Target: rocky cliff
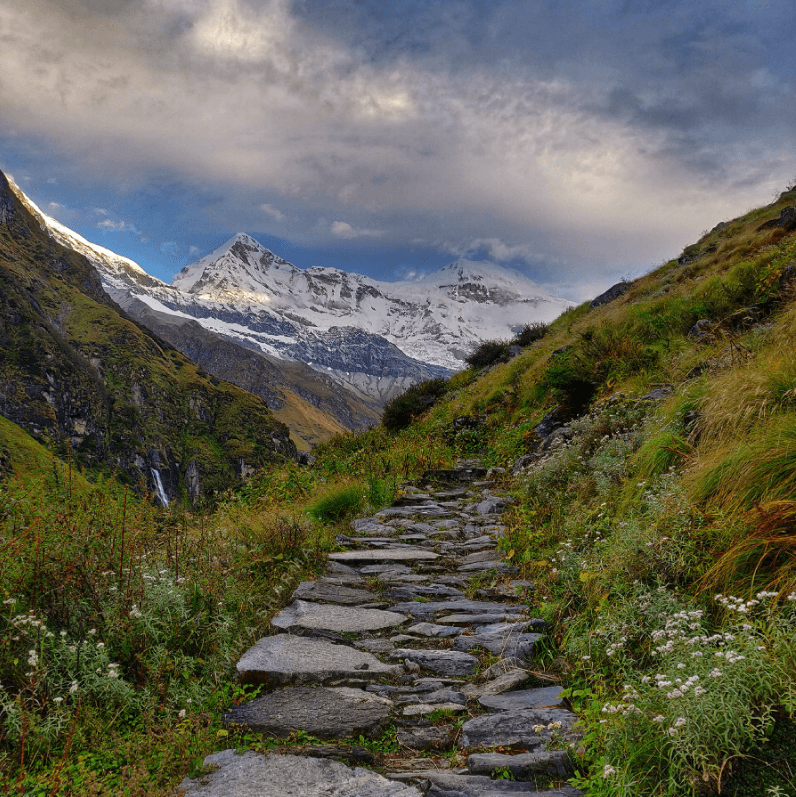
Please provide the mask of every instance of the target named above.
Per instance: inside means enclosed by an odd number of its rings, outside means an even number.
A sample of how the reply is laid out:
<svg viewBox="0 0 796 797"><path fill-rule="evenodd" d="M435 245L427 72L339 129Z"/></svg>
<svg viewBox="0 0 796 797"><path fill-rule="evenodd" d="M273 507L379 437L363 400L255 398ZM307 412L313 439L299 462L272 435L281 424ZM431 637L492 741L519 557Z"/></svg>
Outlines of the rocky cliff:
<svg viewBox="0 0 796 797"><path fill-rule="evenodd" d="M70 449L75 464L94 470L115 472L134 486L156 493L158 477L168 499L185 490L193 497L225 489L271 460L296 456L287 428L275 420L263 399L208 375L169 345L133 321L106 295L97 271L84 256L53 241L24 207L0 172L0 413L63 455Z"/></svg>

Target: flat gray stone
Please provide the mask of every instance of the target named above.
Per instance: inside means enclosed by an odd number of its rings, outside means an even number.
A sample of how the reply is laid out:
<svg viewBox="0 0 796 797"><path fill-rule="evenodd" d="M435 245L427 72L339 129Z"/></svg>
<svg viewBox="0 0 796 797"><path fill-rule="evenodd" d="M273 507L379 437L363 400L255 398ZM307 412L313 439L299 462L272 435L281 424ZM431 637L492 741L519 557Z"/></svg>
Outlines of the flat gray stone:
<svg viewBox="0 0 796 797"><path fill-rule="evenodd" d="M432 691L417 690L417 692L412 694L406 694L396 693L394 696L394 701L396 705L425 704L438 704L443 703L466 704L467 700L467 695L463 692L450 687L437 688Z"/></svg>
<svg viewBox="0 0 796 797"><path fill-rule="evenodd" d="M488 549L469 554L460 560L460 565L468 565L473 563L477 563L485 561L494 561L496 558L496 554L493 543Z"/></svg>
<svg viewBox="0 0 796 797"><path fill-rule="evenodd" d="M356 562L363 563L379 563L425 561L429 561L440 558L438 554L412 546L389 548L375 550L360 550L330 553L328 556L329 560L343 564Z"/></svg>
<svg viewBox="0 0 796 797"><path fill-rule="evenodd" d="M460 745L465 748L519 745L533 751L543 746L545 740L549 740L554 730L560 735L573 728L577 718L573 713L562 709L525 709L521 710L505 711L477 717L466 722L461 729ZM561 727L555 728L547 727L559 722Z"/></svg>
<svg viewBox="0 0 796 797"><path fill-rule="evenodd" d="M389 640L382 638L369 638L367 639L357 640L353 642L354 646L358 649L363 650L373 653L383 654L391 652L394 648L394 646Z"/></svg>
<svg viewBox="0 0 796 797"><path fill-rule="evenodd" d="M484 572L495 571L501 573L507 573L514 574L519 572L519 568L509 564L502 560L488 560L464 565L458 568L458 572L467 573Z"/></svg>
<svg viewBox="0 0 796 797"><path fill-rule="evenodd" d="M403 747L415 750L422 750L445 749L451 747L456 740L457 728L453 725L447 724L439 726L418 727L399 729L397 735L397 741Z"/></svg>
<svg viewBox="0 0 796 797"><path fill-rule="evenodd" d="M479 703L486 708L501 711L531 708L566 708L566 703L560 695L564 688L558 686L512 691L497 695L484 694L479 699Z"/></svg>
<svg viewBox="0 0 796 797"><path fill-rule="evenodd" d="M297 600L331 603L341 605L353 605L373 602L377 597L374 593L361 589L354 589L344 586L338 586L328 583L313 581L306 581L300 583L292 595L293 600Z"/></svg>
<svg viewBox="0 0 796 797"><path fill-rule="evenodd" d="M436 711L447 710L453 712L459 712L466 711L466 705L464 704L446 702L433 704L427 703L417 703L407 705L403 710L403 716L407 717L418 716L424 716L432 713Z"/></svg>
<svg viewBox="0 0 796 797"><path fill-rule="evenodd" d="M364 536L384 536L389 537L395 534L395 529L390 526L380 523L376 518L360 518L351 522L350 527L358 534Z"/></svg>
<svg viewBox="0 0 796 797"><path fill-rule="evenodd" d="M465 676L470 675L477 669L478 661L476 657L457 651L398 648L390 654L391 658L410 661L439 674L453 676Z"/></svg>
<svg viewBox="0 0 796 797"><path fill-rule="evenodd" d="M399 625L408 619L406 615L378 609L368 609L349 606L345 607L327 604L319 604L296 600L270 621L272 625L281 629L302 628L321 629L339 632L357 633L384 629Z"/></svg>
<svg viewBox="0 0 796 797"><path fill-rule="evenodd" d="M500 613L496 612L489 614L471 614L461 613L447 615L437 618L437 622L441 624L464 624L477 625L499 621L512 623L522 621L525 617L525 613L509 612Z"/></svg>
<svg viewBox="0 0 796 797"><path fill-rule="evenodd" d="M565 786L555 790L538 791L533 784L500 779L494 780L486 776L472 775L462 775L437 771L429 771L424 773L424 779L429 780L432 784L430 789L426 792L427 797L497 797L504 794L519 795L528 795L528 797L574 797L583 793L578 790Z"/></svg>
<svg viewBox="0 0 796 797"><path fill-rule="evenodd" d="M508 604L462 599L453 599L445 601L411 602L399 603L392 607L396 611L415 615L422 614L426 615L441 612L451 612L466 613L476 615L503 615L517 612L516 608ZM492 617L487 622L496 622L498 618Z"/></svg>
<svg viewBox="0 0 796 797"><path fill-rule="evenodd" d="M422 583L428 582L432 577L428 575L422 575L416 574L410 571L405 573L393 569L380 573L377 577L380 582L387 584Z"/></svg>
<svg viewBox="0 0 796 797"><path fill-rule="evenodd" d="M408 566L396 563L390 564L373 564L360 567L356 572L366 576L377 575L416 575Z"/></svg>
<svg viewBox="0 0 796 797"><path fill-rule="evenodd" d="M521 632L494 632L490 633L478 633L471 635L460 635L454 642L454 650L468 651L475 647L479 647L495 654L527 659L532 656L535 644L542 636L542 634Z"/></svg>
<svg viewBox="0 0 796 797"><path fill-rule="evenodd" d="M244 683L262 684L273 687L287 684L322 683L335 679L345 678L371 680L376 679L383 675L395 675L403 673L403 668L395 665L386 665L370 654L344 645L334 644L322 639L307 638L285 634L262 638L244 654L237 664L237 672Z"/></svg>
<svg viewBox="0 0 796 797"><path fill-rule="evenodd" d="M226 750L206 757L203 765L216 768L214 772L192 779L186 778L178 788L186 797L421 797L421 792L415 787L387 779L369 770L358 768L353 769L337 761L313 757L256 753L250 750L238 756L234 750Z"/></svg>
<svg viewBox="0 0 796 797"><path fill-rule="evenodd" d="M409 633L434 638L441 638L459 635L464 630L454 626L443 625L425 622L421 622L413 625L405 630Z"/></svg>
<svg viewBox="0 0 796 797"><path fill-rule="evenodd" d="M388 594L390 598L400 601L407 601L416 599L418 597L434 597L465 598L464 594L455 587L437 584L429 585L411 585L396 587L390 590Z"/></svg>
<svg viewBox="0 0 796 797"><path fill-rule="evenodd" d="M513 668L489 680L482 684L467 684L462 690L469 696L479 698L484 695L497 695L508 692L525 683L529 679L529 674L526 670L518 668Z"/></svg>
<svg viewBox="0 0 796 797"><path fill-rule="evenodd" d="M566 751L560 750L553 750L513 755L493 753L484 753L470 755L467 760L467 767L472 775L490 775L496 770L508 770L516 780L522 781L531 779L533 775L542 773L561 778L569 777L572 773L572 766Z"/></svg>
<svg viewBox="0 0 796 797"><path fill-rule="evenodd" d="M389 715L392 704L389 699L354 688L320 688L299 687L279 690L258 698L248 703L231 708L224 716L224 723L245 725L255 732L271 733L279 737L284 737L295 731L303 731L323 739L343 738L362 735L373 737L381 735L389 720Z"/></svg>
<svg viewBox="0 0 796 797"><path fill-rule="evenodd" d="M501 513L507 509L507 503L503 499L492 497L480 502L474 507L475 513L480 516L487 516Z"/></svg>

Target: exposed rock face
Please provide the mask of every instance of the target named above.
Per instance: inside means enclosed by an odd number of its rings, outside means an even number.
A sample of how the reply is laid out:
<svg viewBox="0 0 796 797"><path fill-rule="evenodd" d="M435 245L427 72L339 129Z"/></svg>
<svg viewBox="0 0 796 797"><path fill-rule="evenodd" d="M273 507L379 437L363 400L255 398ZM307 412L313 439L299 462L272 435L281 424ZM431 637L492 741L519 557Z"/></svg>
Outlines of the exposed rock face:
<svg viewBox="0 0 796 797"><path fill-rule="evenodd" d="M796 206L788 206L780 211L779 217L768 221L759 226L758 230L777 228L782 229L787 232L791 232L796 230Z"/></svg>
<svg viewBox="0 0 796 797"><path fill-rule="evenodd" d="M193 495L233 487L242 474L276 459L296 456L287 428L276 422L261 399L210 378L177 352L129 319L106 294L96 270L85 257L60 245L46 235L0 174L1 231L0 238L0 413L37 438L54 440L60 454L69 446L77 464L113 469L136 488L156 493L162 488L167 501L186 480Z"/></svg>
<svg viewBox="0 0 796 797"><path fill-rule="evenodd" d="M595 308L606 304L624 295L630 288L632 283L624 280L614 285L598 296L591 300L590 307Z"/></svg>

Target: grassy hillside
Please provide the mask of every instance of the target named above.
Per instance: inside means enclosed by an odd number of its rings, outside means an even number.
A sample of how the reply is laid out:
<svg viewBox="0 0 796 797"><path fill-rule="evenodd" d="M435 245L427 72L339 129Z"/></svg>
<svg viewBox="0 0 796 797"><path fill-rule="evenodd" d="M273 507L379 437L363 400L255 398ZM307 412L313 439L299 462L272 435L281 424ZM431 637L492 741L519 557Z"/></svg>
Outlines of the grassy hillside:
<svg viewBox="0 0 796 797"><path fill-rule="evenodd" d="M286 428L275 420L262 399L206 374L178 352L122 314L102 290L98 275L85 258L51 241L10 190L4 176L0 175L0 203L3 207L0 240L0 413L65 457L69 448L75 465L99 472L115 472L138 489L152 488L152 469L157 469L170 496L186 491L195 497L224 490L261 465L296 453Z"/></svg>
<svg viewBox="0 0 796 797"><path fill-rule="evenodd" d="M540 677L564 683L585 724L585 743L573 752L580 785L597 797L726 794L743 797L796 795L791 761L796 760L796 476L794 396L796 392L796 280L796 234L788 222L795 189L770 205L718 227L605 305L574 307L513 356L503 344L481 352L479 367L418 390L390 416L395 429L416 416L407 428L337 436L317 449L313 468L274 464L225 497L213 516L159 515L110 483L76 490L60 469L34 493L11 480L2 489L0 591L4 591L1 678L0 788L38 794L93 793L168 794L199 755L231 746L262 746L263 741L222 728L219 711L241 696L231 665L251 640L267 629L269 616L355 513L367 513L391 502L401 482L465 456L505 469L505 484L516 496L503 543L507 554L536 585L530 608L548 622L550 641L537 663ZM102 662L80 671L68 651L90 642ZM22 549L44 553L20 558Z"/></svg>

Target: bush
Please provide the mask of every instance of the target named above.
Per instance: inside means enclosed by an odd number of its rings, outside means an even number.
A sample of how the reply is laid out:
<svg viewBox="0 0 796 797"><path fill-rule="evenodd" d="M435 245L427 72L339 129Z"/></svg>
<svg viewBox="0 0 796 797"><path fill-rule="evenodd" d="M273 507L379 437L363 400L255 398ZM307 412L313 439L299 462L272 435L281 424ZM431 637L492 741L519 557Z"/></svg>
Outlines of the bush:
<svg viewBox="0 0 796 797"><path fill-rule="evenodd" d="M512 344L517 345L524 348L541 339L548 333L550 327L546 324L541 322L535 322L532 324L526 324L515 336L512 341Z"/></svg>
<svg viewBox="0 0 796 797"><path fill-rule="evenodd" d="M494 341L485 341L478 345L466 359L467 364L471 368L479 370L490 366L494 364L508 361L510 342L493 340Z"/></svg>
<svg viewBox="0 0 796 797"><path fill-rule="evenodd" d="M390 431L395 431L405 428L410 425L413 419L428 409L442 396L447 392L447 383L445 379L438 378L424 381L412 386L402 394L392 399L386 404L381 421L383 427Z"/></svg>
<svg viewBox="0 0 796 797"><path fill-rule="evenodd" d="M313 518L322 522L335 522L339 521L348 515L352 515L358 511L363 503L362 488L351 486L339 489L323 497L310 507L308 511Z"/></svg>

